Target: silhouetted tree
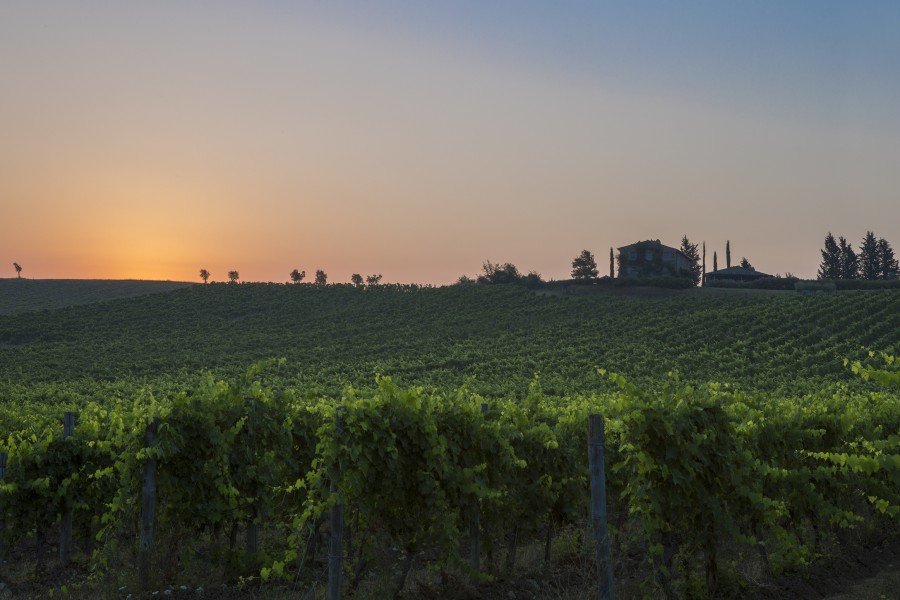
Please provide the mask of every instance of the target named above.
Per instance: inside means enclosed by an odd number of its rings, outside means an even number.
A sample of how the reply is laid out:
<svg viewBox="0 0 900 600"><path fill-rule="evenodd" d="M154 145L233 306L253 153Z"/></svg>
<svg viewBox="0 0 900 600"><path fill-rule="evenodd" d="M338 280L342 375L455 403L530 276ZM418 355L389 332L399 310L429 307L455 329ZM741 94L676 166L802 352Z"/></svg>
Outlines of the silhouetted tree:
<svg viewBox="0 0 900 600"><path fill-rule="evenodd" d="M862 279L873 280L878 279L881 274L880 254L878 241L872 231L867 231L860 247L859 262L859 274Z"/></svg>
<svg viewBox="0 0 900 600"><path fill-rule="evenodd" d="M571 274L573 279L584 280L597 278L598 272L596 261L592 253L585 249L572 262L572 269Z"/></svg>
<svg viewBox="0 0 900 600"><path fill-rule="evenodd" d="M681 252L687 256L689 260L689 266L690 276L695 286L699 284L702 276L700 262L700 256L698 250L698 245L690 243L690 242L685 234L682 239L680 248Z"/></svg>
<svg viewBox="0 0 900 600"><path fill-rule="evenodd" d="M355 286L360 287L364 284L364 280L361 274L355 273L351 275L351 283Z"/></svg>
<svg viewBox="0 0 900 600"><path fill-rule="evenodd" d="M841 259L840 279L858 279L858 258L852 247L842 235L839 239L839 247Z"/></svg>
<svg viewBox="0 0 900 600"><path fill-rule="evenodd" d="M830 232L825 236L824 247L821 251L822 259L818 272L818 279L840 279L841 275L841 251L839 246L832 233Z"/></svg>
<svg viewBox="0 0 900 600"><path fill-rule="evenodd" d="M327 285L327 274L322 270L320 269L316 271L315 278L315 285Z"/></svg>
<svg viewBox="0 0 900 600"><path fill-rule="evenodd" d="M755 271L755 270L751 264L746 257L742 257L741 261L740 262L740 267L750 270Z"/></svg>
<svg viewBox="0 0 900 600"><path fill-rule="evenodd" d="M483 274L478 277L477 282L483 284L493 284L516 283L520 280L521 276L517 268L512 264L508 262L502 265L487 260L483 265Z"/></svg>
<svg viewBox="0 0 900 600"><path fill-rule="evenodd" d="M199 275L204 284L207 284L210 276L210 274L208 270L204 268L200 268Z"/></svg>
<svg viewBox="0 0 900 600"><path fill-rule="evenodd" d="M878 240L879 259L881 268L881 272L880 279L887 280L897 279L900 271L900 267L890 244L884 237Z"/></svg>
<svg viewBox="0 0 900 600"><path fill-rule="evenodd" d="M543 280L541 275L537 272L532 270L527 275L520 277L519 282L529 288L539 287L543 284Z"/></svg>
<svg viewBox="0 0 900 600"><path fill-rule="evenodd" d="M301 271L297 269L291 270L290 277L291 281L296 284L302 282L306 275L305 270Z"/></svg>
<svg viewBox="0 0 900 600"><path fill-rule="evenodd" d="M609 254L609 276L611 279L615 277L614 263L615 263L614 251L611 246Z"/></svg>
<svg viewBox="0 0 900 600"><path fill-rule="evenodd" d="M13 265L15 270L17 274L17 278L20 279L21 277L22 266L18 263L13 261Z"/></svg>
<svg viewBox="0 0 900 600"><path fill-rule="evenodd" d="M228 272L228 275L230 283L236 283L239 279L239 272L235 270L233 270Z"/></svg>
<svg viewBox="0 0 900 600"><path fill-rule="evenodd" d="M731 257L730 240L726 240L726 268L730 268L731 266Z"/></svg>
<svg viewBox="0 0 900 600"><path fill-rule="evenodd" d="M457 279L456 284L463 285L476 283L476 280L464 274L465 275L462 275Z"/></svg>
<svg viewBox="0 0 900 600"><path fill-rule="evenodd" d="M702 254L701 277L701 285L705 285L706 263L706 252L705 239L702 244Z"/></svg>
<svg viewBox="0 0 900 600"><path fill-rule="evenodd" d="M718 270L717 257L717 253L718 252L714 251L713 258L713 272L719 271Z"/></svg>
<svg viewBox="0 0 900 600"><path fill-rule="evenodd" d="M382 278L382 274L374 274L366 276L366 281L367 285L371 286L375 286L379 285Z"/></svg>

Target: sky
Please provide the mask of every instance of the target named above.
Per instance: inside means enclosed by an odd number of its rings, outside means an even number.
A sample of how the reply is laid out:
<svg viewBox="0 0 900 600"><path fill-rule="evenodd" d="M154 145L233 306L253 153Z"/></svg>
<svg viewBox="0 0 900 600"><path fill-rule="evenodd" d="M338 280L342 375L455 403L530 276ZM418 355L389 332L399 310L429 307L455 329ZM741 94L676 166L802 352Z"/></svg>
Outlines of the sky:
<svg viewBox="0 0 900 600"><path fill-rule="evenodd" d="M682 235L707 244L708 266L730 239L735 261L745 255L759 271L814 277L826 231L859 242L867 229L900 245L900 3L895 1L605 2L508 0L304 2L300 1L56 2L5 0L0 8L0 277L13 276L13 260L34 278L133 278L194 280L203 266L219 281L235 268L244 280L285 282L291 269L326 270L331 281L348 281L351 273L382 273L385 281L443 284L479 271L484 260L508 262L551 278L567 278L572 258L585 248L595 252L603 272L610 248L649 238L677 246Z"/></svg>

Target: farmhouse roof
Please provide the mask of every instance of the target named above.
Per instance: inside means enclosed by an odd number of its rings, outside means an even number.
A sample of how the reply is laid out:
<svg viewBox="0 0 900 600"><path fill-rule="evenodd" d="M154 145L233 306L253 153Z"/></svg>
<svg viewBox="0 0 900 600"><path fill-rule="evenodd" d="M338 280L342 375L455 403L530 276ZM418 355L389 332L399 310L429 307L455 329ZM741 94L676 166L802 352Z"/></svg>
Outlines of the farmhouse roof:
<svg viewBox="0 0 900 600"><path fill-rule="evenodd" d="M657 240L646 240L637 242L617 248L620 252L631 248L640 246L651 245L657 248L670 250L679 254L690 262L690 258L685 255L680 249L662 244L660 240L656 239Z"/></svg>
<svg viewBox="0 0 900 600"><path fill-rule="evenodd" d="M753 269L749 269L739 266L735 266L715 271L707 272L706 277L732 278L733 277L756 277L760 278L773 277L773 276Z"/></svg>

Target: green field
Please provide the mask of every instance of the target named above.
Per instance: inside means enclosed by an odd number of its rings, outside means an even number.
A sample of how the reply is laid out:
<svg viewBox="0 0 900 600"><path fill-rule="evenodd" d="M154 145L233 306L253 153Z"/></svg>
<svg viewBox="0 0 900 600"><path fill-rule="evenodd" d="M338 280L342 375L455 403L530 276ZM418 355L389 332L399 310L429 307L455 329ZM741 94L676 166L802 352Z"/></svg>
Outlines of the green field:
<svg viewBox="0 0 900 600"><path fill-rule="evenodd" d="M384 598L408 567L407 595L466 597L459 588L488 596L524 575L528 548L548 547L554 570L586 560L581 539L588 508L586 434L589 413L605 417L609 516L620 595L750 597L836 552L849 530L861 535L879 531L896 541L900 504L900 394L895 356L900 346L900 291L709 294L705 290L625 291L572 295L529 291L516 286L371 287L254 284L214 284L0 317L0 428L9 460L1 496L11 576L18 589L45 592L63 580L88 594L135 588L136 538L146 460L156 458L158 552L152 556L152 585L235 583L240 574L251 591L275 593L290 589L315 597L324 582L328 513L336 497L346 506L345 593ZM75 567L30 566L71 510L73 517ZM472 511L478 511L482 575L470 571ZM259 548L229 543L229 532L248 534L261 527ZM63 411L80 413L74 437L61 439ZM145 431L157 419L157 437L149 448ZM68 296L58 288L46 288L56 303Z"/></svg>
<svg viewBox="0 0 900 600"><path fill-rule="evenodd" d="M387 374L402 383L448 389L468 382L477 391L495 396L522 395L535 374L540 372L545 389L554 395L598 390L597 367L616 371L641 382L658 380L674 369L689 381L732 383L751 390L783 389L794 392L853 379L842 360L864 358L867 349L894 351L900 329L900 294L894 291L823 294L804 297L797 294L709 296L671 291L660 297L625 296L602 294L576 297L541 295L513 286L458 286L416 289L383 286L371 289L260 284L193 286L176 291L40 313L0 318L0 380L30 383L56 383L88 379L102 381L189 375L208 368L223 376L239 373L261 358L287 358L292 383L334 394L345 384L372 385L375 374Z"/></svg>
<svg viewBox="0 0 900 600"><path fill-rule="evenodd" d="M47 309L54 309L74 305L94 303L101 301L169 291L191 285L183 282L131 280L41 280L19 279L0 279L0 316Z"/></svg>

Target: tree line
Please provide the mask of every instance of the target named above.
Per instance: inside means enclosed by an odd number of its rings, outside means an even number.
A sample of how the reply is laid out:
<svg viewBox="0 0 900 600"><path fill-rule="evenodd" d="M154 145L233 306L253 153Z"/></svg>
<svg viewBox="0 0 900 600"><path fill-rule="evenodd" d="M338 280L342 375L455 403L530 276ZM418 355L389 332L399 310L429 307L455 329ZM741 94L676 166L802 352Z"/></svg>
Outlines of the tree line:
<svg viewBox="0 0 900 600"><path fill-rule="evenodd" d="M361 287L364 285L375 286L379 285L383 276L380 274L372 274L365 277L355 272L350 278L350 282L357 287ZM301 284L306 277L306 271L294 268L290 273L289 277L292 282L296 284ZM322 268L315 271L313 284L318 285L326 285L328 281L327 273ZM204 284L208 283L211 276L210 271L205 268L200 268L199 275ZM240 273L236 270L230 270L228 274L229 283L238 283L240 279Z"/></svg>
<svg viewBox="0 0 900 600"><path fill-rule="evenodd" d="M891 280L898 279L898 262L891 245L885 238L877 238L872 231L867 231L857 253L842 235L836 240L831 231L827 234L821 251L822 259L818 272L818 280L851 280L855 279L876 280Z"/></svg>

